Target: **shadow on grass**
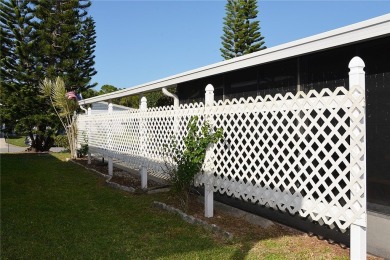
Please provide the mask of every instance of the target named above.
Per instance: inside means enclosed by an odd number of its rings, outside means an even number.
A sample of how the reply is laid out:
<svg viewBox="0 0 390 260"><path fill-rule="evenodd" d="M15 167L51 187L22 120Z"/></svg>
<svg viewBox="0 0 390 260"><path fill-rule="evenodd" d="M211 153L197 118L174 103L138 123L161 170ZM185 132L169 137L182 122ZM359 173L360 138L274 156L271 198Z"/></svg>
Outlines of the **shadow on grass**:
<svg viewBox="0 0 390 260"><path fill-rule="evenodd" d="M63 161L69 154L60 153L56 154L1 154L1 225L1 250L3 258L110 258L153 259L158 258L181 259L244 259L255 245L261 241L287 235L279 230L267 230L254 228L230 241L223 240L198 226L194 226L183 221L176 215L162 211L152 206L155 200L166 201L167 194L144 195L127 193L105 187L103 180L78 165ZM240 228L246 228L247 223L238 219L230 218L222 220L235 232L239 232Z"/></svg>
<svg viewBox="0 0 390 260"><path fill-rule="evenodd" d="M203 231L201 228L190 225L180 220L177 216L155 209L151 203L160 195L132 195L105 187L102 181L90 172L72 163L62 161L67 154L3 154L1 158L1 197L2 225L1 234L2 240L1 249L3 258L123 258L140 259L169 258L229 258L235 249L234 245L216 243L211 234Z"/></svg>

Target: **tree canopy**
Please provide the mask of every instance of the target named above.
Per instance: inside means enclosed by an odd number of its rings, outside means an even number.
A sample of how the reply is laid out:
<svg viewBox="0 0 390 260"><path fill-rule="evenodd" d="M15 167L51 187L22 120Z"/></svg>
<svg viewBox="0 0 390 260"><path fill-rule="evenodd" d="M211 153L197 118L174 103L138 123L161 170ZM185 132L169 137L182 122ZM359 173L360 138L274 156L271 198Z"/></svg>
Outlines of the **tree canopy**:
<svg viewBox="0 0 390 260"><path fill-rule="evenodd" d="M53 80L60 75L64 80L68 91L74 89L85 91L95 85L90 83L92 76L96 74L94 67L95 31L93 18L87 16L87 9L92 3L88 0L0 0L1 55L0 59L1 67L1 88L0 101L2 108L0 113L1 123L6 125L6 131L11 132L15 130L21 134L28 134L32 140L32 147L39 151L49 150L53 142L52 134L61 126L50 105L39 94L39 84L46 77Z"/></svg>
<svg viewBox="0 0 390 260"><path fill-rule="evenodd" d="M104 85L103 85L98 93L100 94L98 95L101 95L114 92L119 90L121 90L111 85L106 84Z"/></svg>
<svg viewBox="0 0 390 260"><path fill-rule="evenodd" d="M161 90L157 90L143 94L147 99L148 103L148 107L152 107L165 106L172 105L173 103L172 99L164 95ZM111 101L115 104L121 105L133 108L139 108L141 95L137 94L135 95L128 96L113 100ZM87 97L91 97L111 93L122 89L108 84L104 84L99 91L90 90ZM168 91L175 93L176 92L176 88L172 88Z"/></svg>
<svg viewBox="0 0 390 260"><path fill-rule="evenodd" d="M264 39L260 32L260 22L256 20L258 12L257 7L257 0L228 0L225 7L226 13L224 20L223 34L221 38L222 42L221 55L225 60L258 51L266 48L264 45Z"/></svg>
<svg viewBox="0 0 390 260"><path fill-rule="evenodd" d="M92 17L87 17L87 9L92 3L86 0L69 0L65 1L59 0L32 0L35 5L34 14L36 21L34 22L35 32L38 35L36 43L39 54L37 58L38 63L45 71L45 77L52 79L59 77L63 78L66 83L68 90L73 89L78 89L82 91L97 85L95 84L89 85L91 79L96 73L94 67L93 54L95 46L95 25Z"/></svg>

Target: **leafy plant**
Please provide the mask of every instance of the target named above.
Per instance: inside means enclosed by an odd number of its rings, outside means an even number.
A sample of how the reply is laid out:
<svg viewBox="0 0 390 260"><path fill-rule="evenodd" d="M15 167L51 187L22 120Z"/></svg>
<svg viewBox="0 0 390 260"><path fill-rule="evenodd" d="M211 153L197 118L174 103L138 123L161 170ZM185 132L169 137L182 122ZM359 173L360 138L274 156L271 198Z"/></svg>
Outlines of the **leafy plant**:
<svg viewBox="0 0 390 260"><path fill-rule="evenodd" d="M67 136L63 135L58 135L54 137L54 141L57 146L59 147L63 147L67 150L69 150L69 142Z"/></svg>
<svg viewBox="0 0 390 260"><path fill-rule="evenodd" d="M78 158L86 156L88 153L88 144L83 144L82 143L81 148L77 149L77 157L80 157Z"/></svg>
<svg viewBox="0 0 390 260"><path fill-rule="evenodd" d="M170 154L175 166L168 172L172 186L172 190L176 198L179 200L183 210L187 213L188 209L189 197L191 189L194 183L194 179L197 174L201 172L205 158L207 149L210 145L219 141L223 136L223 132L222 128L219 128L213 133L210 125L206 120L199 129L198 122L198 116L193 116L190 120L187 126L188 134L183 138L184 147L182 150L176 141L172 141Z"/></svg>
<svg viewBox="0 0 390 260"><path fill-rule="evenodd" d="M41 82L40 87L41 92L44 97L48 97L52 106L61 122L66 132L69 144L70 153L72 158L76 158L77 154L76 148L77 144L76 112L78 105L77 101L69 97L68 93L66 90L64 81L58 76L55 81L46 78Z"/></svg>
<svg viewBox="0 0 390 260"><path fill-rule="evenodd" d="M88 153L89 148L88 143L88 139L84 131L83 134L84 143L82 143L80 148L78 149L77 150L77 157L83 157L87 155Z"/></svg>

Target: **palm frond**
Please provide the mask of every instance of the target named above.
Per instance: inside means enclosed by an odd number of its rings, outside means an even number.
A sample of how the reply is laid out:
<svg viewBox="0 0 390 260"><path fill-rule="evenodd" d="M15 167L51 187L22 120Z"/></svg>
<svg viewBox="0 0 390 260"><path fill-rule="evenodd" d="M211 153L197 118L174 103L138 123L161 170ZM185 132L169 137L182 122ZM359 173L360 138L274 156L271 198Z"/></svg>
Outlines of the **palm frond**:
<svg viewBox="0 0 390 260"><path fill-rule="evenodd" d="M39 87L40 91L40 94L41 92L42 96L47 97L51 96L52 87L52 83L50 79L46 78L40 83Z"/></svg>

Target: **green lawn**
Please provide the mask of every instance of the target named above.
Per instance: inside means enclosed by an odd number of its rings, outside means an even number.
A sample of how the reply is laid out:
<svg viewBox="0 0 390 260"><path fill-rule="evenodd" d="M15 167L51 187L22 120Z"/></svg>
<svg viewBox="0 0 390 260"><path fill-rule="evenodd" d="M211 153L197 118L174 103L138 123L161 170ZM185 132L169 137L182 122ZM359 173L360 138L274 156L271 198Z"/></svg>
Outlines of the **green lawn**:
<svg viewBox="0 0 390 260"><path fill-rule="evenodd" d="M235 237L233 241L226 241L199 227L191 225L183 221L176 215L158 209L153 206L153 200L165 201L167 194L147 195L131 194L111 189L104 185L104 181L89 171L71 162L65 162L66 153L51 154L1 154L1 259L8 259L124 259L314 259L348 259L348 253L335 246L330 247L326 242L305 236L289 235L283 232L279 234L269 230L254 229L245 236ZM237 229L241 225L247 225L240 220L233 221L228 225Z"/></svg>
<svg viewBox="0 0 390 260"><path fill-rule="evenodd" d="M160 210L152 206L153 200L157 200L159 195L131 195L106 187L95 175L72 163L59 160L67 154L48 155L26 154L1 154L1 255L3 259L13 259L26 258L31 259L54 258L70 259L79 258L139 259L174 258L178 259L211 258L229 258L240 250L234 244L221 245L215 242L212 235L201 228L185 223L177 216Z"/></svg>
<svg viewBox="0 0 390 260"><path fill-rule="evenodd" d="M25 143L25 136L11 136L6 139L6 141L7 143L18 146L23 147L28 147Z"/></svg>

